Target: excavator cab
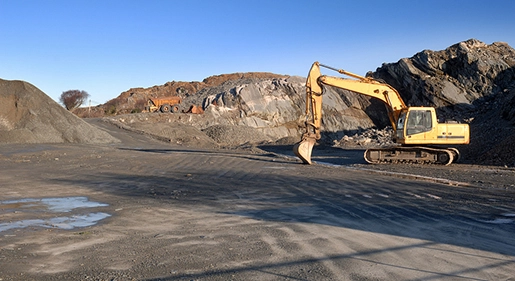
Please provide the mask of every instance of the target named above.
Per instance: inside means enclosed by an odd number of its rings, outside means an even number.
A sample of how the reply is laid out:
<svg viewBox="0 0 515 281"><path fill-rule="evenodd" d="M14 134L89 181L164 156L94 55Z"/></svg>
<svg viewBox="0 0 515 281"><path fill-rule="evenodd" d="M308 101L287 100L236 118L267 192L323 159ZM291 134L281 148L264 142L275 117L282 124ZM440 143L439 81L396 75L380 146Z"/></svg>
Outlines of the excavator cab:
<svg viewBox="0 0 515 281"><path fill-rule="evenodd" d="M400 112L396 125L395 142L400 144L407 145L457 145L469 143L469 128L468 124L460 124L455 121L448 121L443 123L439 123L436 114L436 110L432 107L407 107Z"/></svg>
<svg viewBox="0 0 515 281"><path fill-rule="evenodd" d="M436 117L435 112L433 108L413 107L404 109L400 112L399 117L397 121L396 134L396 142L405 144L407 139L414 139L422 137L425 139L425 135L414 136L414 135L431 132L435 126Z"/></svg>

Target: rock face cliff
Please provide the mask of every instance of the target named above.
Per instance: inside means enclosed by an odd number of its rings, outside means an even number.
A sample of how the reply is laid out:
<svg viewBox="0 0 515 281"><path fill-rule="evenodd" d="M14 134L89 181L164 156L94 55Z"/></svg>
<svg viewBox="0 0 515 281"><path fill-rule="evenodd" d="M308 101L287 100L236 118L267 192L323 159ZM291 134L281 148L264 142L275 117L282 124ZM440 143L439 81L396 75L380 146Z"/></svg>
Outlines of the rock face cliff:
<svg viewBox="0 0 515 281"><path fill-rule="evenodd" d="M451 46L441 51L435 51L425 50L416 54L410 58L404 58L395 63L385 64L370 75L376 78L382 79L398 90L405 101L409 105L420 105L437 107L441 113L450 116L465 117L469 112L475 114L477 109L492 99L499 98L503 95L507 95L514 85L515 71L515 50L505 43L498 42L488 45L475 39L471 39Z"/></svg>
<svg viewBox="0 0 515 281"><path fill-rule="evenodd" d="M203 108L214 115L217 122L232 125L245 126L258 129L271 140L292 136L299 137L305 120L305 77L287 77L286 78L262 79L253 78L228 81L219 86L205 89L197 93L196 98L201 99ZM337 134L346 131L374 127L373 123L363 110L365 104L369 105L365 99L347 91L335 89L328 89L324 96L324 133L329 134Z"/></svg>
<svg viewBox="0 0 515 281"><path fill-rule="evenodd" d="M180 123L193 126L202 131L223 146L231 146L249 143L278 142L291 144L298 141L304 131L305 113L305 78L284 76L275 78L260 78L252 77L240 79L227 80L219 85L202 89L195 94L184 97L183 103L201 105L205 112L201 115L191 114L187 117L179 114L145 113L145 120L134 114L120 116L107 117L111 120L129 123L133 126L144 127L141 123L150 120L155 123L165 122L172 123ZM344 132L355 131L374 127L374 123L363 109L370 104L363 96L339 89L328 88L324 95L324 130L325 140L334 140L344 136Z"/></svg>
<svg viewBox="0 0 515 281"><path fill-rule="evenodd" d="M250 134L246 142L276 141L278 139L291 137L297 140L303 131L305 116L305 78L267 73L247 73L212 76L201 82L169 82L164 85L147 88L133 88L123 93L118 97L92 110L102 113L92 116L103 116L110 113L117 115L141 111L142 106L150 97L179 96L183 98L183 103L185 107L193 104L202 107L205 115L211 116L195 126L203 130L216 125L219 134L223 125L228 132L237 130L228 126L242 126L260 134L257 139L255 134ZM331 136L327 139L342 138L345 131L354 131L375 127L374 123L364 110L370 103L365 97L340 89L328 88L324 96L324 135ZM91 112L83 112L78 115L84 117L89 117ZM110 112L112 107L116 107L115 112ZM244 136L239 136L235 139L242 140ZM190 117L194 119L199 117Z"/></svg>
<svg viewBox="0 0 515 281"><path fill-rule="evenodd" d="M196 101L199 101L194 97L196 93L206 88L216 87L230 80L242 80L250 77L260 79L271 79L284 77L288 76L263 72L249 72L247 73L237 73L217 75L211 76L200 82L196 81L189 82L177 81L168 82L163 85L158 85L147 88L132 88L122 93L117 97L104 104L91 109L86 112L84 110L76 112L80 117L101 117L107 115L115 115L139 112L143 110L149 98L154 98L174 96L178 96L182 98L191 98Z"/></svg>
<svg viewBox="0 0 515 281"><path fill-rule="evenodd" d="M407 104L415 106L420 105L436 107L440 117L470 122L471 130L471 144L460 149L465 152L467 159L495 164L515 165L515 140L515 50L505 43L498 42L488 45L475 39L471 39L451 46L442 51L435 51L425 50L416 54L410 58L403 58L396 63L384 64L374 72L368 74L388 83L398 90Z"/></svg>

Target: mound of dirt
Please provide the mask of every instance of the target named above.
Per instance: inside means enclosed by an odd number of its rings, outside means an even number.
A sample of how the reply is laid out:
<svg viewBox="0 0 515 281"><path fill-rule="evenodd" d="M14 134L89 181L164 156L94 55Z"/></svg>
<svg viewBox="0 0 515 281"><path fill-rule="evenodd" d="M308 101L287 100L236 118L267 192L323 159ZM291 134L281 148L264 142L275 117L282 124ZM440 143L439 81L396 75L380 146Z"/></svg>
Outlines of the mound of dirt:
<svg viewBox="0 0 515 281"><path fill-rule="evenodd" d="M475 39L471 39L453 45L443 50L437 51L425 50L416 54L410 58L404 58L395 63L385 64L369 75L385 81L397 89L407 104L413 106L432 106L436 108L440 119L453 119L470 124L471 142L459 148L465 160L471 163L496 165L515 166L515 154L513 148L515 133L515 50L507 44L502 42L496 42L489 45Z"/></svg>
<svg viewBox="0 0 515 281"><path fill-rule="evenodd" d="M204 133L214 140L218 143L224 146L238 146L249 142L249 139L251 139L253 144L262 142L266 142L270 139L257 129L251 127L245 126L218 125L217 125L204 129Z"/></svg>
<svg viewBox="0 0 515 281"><path fill-rule="evenodd" d="M137 133L149 135L156 139L178 145L189 147L216 148L220 145L204 133L201 129L205 115L188 115L192 118L183 118L186 114L169 114L147 113L141 113L139 114L128 114L102 118L103 121L113 124L123 129Z"/></svg>
<svg viewBox="0 0 515 281"><path fill-rule="evenodd" d="M58 104L36 87L26 82L20 81L9 81L0 79L0 143L107 143L118 142L118 140L110 135L110 134L88 124Z"/></svg>

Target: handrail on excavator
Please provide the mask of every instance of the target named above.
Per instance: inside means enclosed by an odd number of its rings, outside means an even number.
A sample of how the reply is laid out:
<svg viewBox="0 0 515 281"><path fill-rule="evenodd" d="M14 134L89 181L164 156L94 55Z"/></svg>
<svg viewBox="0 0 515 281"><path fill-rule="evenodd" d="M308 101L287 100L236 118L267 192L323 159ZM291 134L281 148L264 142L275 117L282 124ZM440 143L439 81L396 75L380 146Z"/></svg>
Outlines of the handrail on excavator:
<svg viewBox="0 0 515 281"><path fill-rule="evenodd" d="M361 76L357 74L352 73L342 69L338 69L324 64L318 63L319 66L335 71L341 74L342 74L359 79L365 80L369 79L367 77Z"/></svg>

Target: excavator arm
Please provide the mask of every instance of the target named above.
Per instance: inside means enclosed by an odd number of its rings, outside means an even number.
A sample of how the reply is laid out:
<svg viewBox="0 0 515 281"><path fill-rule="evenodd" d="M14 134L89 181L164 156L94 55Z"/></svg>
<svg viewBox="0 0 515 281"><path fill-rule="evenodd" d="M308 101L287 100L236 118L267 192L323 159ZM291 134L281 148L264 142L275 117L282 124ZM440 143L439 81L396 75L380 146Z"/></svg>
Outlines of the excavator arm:
<svg viewBox="0 0 515 281"><path fill-rule="evenodd" d="M334 68L315 62L310 69L306 82L306 131L303 135L301 141L294 146L294 153L306 164L311 164L311 153L314 145L321 136L320 134L322 121L322 102L323 86L331 86L369 96L381 100L386 106L388 111L388 115L393 128L395 130L400 113L402 109L406 108L405 104L397 91L389 85L370 78L351 73L344 70ZM354 78L354 79L321 75L320 66L336 71L341 74Z"/></svg>

